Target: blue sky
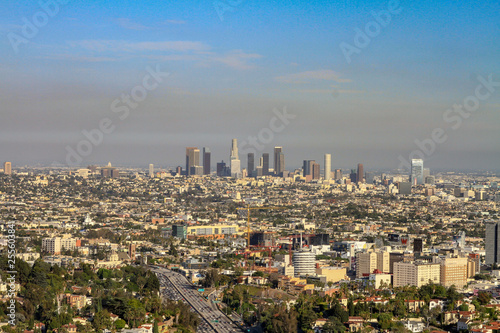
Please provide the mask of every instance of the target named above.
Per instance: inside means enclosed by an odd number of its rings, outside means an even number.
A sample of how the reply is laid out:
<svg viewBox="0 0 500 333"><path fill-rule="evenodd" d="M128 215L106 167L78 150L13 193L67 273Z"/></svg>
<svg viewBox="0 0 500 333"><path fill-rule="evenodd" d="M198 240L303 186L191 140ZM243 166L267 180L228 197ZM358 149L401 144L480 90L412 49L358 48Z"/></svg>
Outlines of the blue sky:
<svg viewBox="0 0 500 333"><path fill-rule="evenodd" d="M58 5L59 11L14 51L11 41L13 34L23 37L24 18L31 23L43 10L39 2L6 0L0 13L1 55L0 72L5 79L0 83L0 159L11 160L16 164L64 162L68 146L74 147L85 138L81 131L95 129L103 118L110 118L116 127L82 159L82 164L112 162L119 165L144 165L152 163L166 167L183 163L185 146L211 146L213 162L228 159L231 137L242 141L261 132L273 116L272 110L286 108L297 117L283 130L275 134L260 152L271 152L274 145L283 146L288 169L300 166L303 159L322 160L323 153L332 153L332 167L350 167L360 162L371 168L397 168L400 154L406 158L417 148L415 141L430 138L433 128L445 128L449 137L425 158L427 167L444 169L449 168L500 169L500 115L500 87L454 130L442 119L445 111L475 92L478 74L500 82L500 4L492 1L439 2L339 1L163 1L70 1ZM124 121L109 110L113 101L143 82L148 67L159 66L170 74ZM374 19L372 12L387 11L390 6L399 9L370 41L346 62L340 43L355 45L355 29L365 30ZM217 3L230 8L219 17Z"/></svg>

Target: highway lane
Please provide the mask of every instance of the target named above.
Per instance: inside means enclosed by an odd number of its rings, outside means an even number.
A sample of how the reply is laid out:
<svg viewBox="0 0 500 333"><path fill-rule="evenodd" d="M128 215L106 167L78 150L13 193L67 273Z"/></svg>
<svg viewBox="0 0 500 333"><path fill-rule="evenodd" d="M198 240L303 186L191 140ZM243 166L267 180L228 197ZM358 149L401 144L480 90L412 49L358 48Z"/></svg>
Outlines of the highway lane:
<svg viewBox="0 0 500 333"><path fill-rule="evenodd" d="M163 268L152 268L159 278L161 286L166 288L163 291L167 297L181 296L201 317L203 322L198 329L198 332L216 332L225 333L242 332L241 328L230 320L220 311L206 300L202 296L195 286L188 282L186 278L179 273Z"/></svg>

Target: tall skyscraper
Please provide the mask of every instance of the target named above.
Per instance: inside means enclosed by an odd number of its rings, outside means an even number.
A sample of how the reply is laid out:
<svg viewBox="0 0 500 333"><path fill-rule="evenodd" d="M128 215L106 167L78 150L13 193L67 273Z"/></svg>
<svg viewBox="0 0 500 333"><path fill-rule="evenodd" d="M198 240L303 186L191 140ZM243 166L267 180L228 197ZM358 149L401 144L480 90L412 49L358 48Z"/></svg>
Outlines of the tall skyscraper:
<svg viewBox="0 0 500 333"><path fill-rule="evenodd" d="M275 148L274 146L274 171L275 175L280 176L283 174L285 166L284 155L282 151L282 147L280 147L276 146Z"/></svg>
<svg viewBox="0 0 500 333"><path fill-rule="evenodd" d="M224 161L220 161L222 162L216 164L216 172L218 177L223 177L227 176L227 170L226 163Z"/></svg>
<svg viewBox="0 0 500 333"><path fill-rule="evenodd" d="M203 149L203 173L204 175L208 175L210 174L211 166L211 152L209 148L205 147Z"/></svg>
<svg viewBox="0 0 500 333"><path fill-rule="evenodd" d="M428 178L431 174L430 173L430 169L428 168L424 168L423 171L423 175L424 183L426 178L427 176Z"/></svg>
<svg viewBox="0 0 500 333"><path fill-rule="evenodd" d="M6 175L10 175L12 174L11 163L12 162L5 162L4 165L4 172Z"/></svg>
<svg viewBox="0 0 500 333"><path fill-rule="evenodd" d="M305 177L312 174L312 172L311 168L313 160L304 160L303 163L303 176Z"/></svg>
<svg viewBox="0 0 500 333"><path fill-rule="evenodd" d="M357 175L356 182L359 184L364 182L364 171L363 164L359 163L357 167Z"/></svg>
<svg viewBox="0 0 500 333"><path fill-rule="evenodd" d="M331 154L325 154L324 159L325 170L324 177L325 180L330 180L331 178Z"/></svg>
<svg viewBox="0 0 500 333"><path fill-rule="evenodd" d="M241 168L237 144L237 139L232 139L232 144L231 148L230 159L231 177L238 178L242 177L241 176Z"/></svg>
<svg viewBox="0 0 500 333"><path fill-rule="evenodd" d="M262 156L262 170L263 176L265 176L269 175L269 153L263 153Z"/></svg>
<svg viewBox="0 0 500 333"><path fill-rule="evenodd" d="M365 172L365 183L369 184L373 184L374 182L374 173L372 172Z"/></svg>
<svg viewBox="0 0 500 333"><path fill-rule="evenodd" d="M421 159L412 159L411 162L411 181L412 185L420 185L424 184L424 176L423 178L424 173L423 160Z"/></svg>
<svg viewBox="0 0 500 333"><path fill-rule="evenodd" d="M196 169L195 168L195 167L200 165L200 150L196 147L187 147L186 150L186 175L189 176L194 174Z"/></svg>
<svg viewBox="0 0 500 333"><path fill-rule="evenodd" d="M284 154L282 151L279 156L279 173L276 174L279 176L283 176L283 175L285 171L285 159Z"/></svg>
<svg viewBox="0 0 500 333"><path fill-rule="evenodd" d="M153 178L154 176L154 164L149 164L149 177Z"/></svg>
<svg viewBox="0 0 500 333"><path fill-rule="evenodd" d="M320 164L313 161L311 169L312 173L312 178L313 180L320 179Z"/></svg>
<svg viewBox="0 0 500 333"><path fill-rule="evenodd" d="M485 234L485 248L486 252L485 261L487 265L497 264L500 263L500 222L492 222L486 223Z"/></svg>
<svg viewBox="0 0 500 333"><path fill-rule="evenodd" d="M247 158L247 172L249 177L252 177L254 174L255 165L254 158L254 153L248 153Z"/></svg>

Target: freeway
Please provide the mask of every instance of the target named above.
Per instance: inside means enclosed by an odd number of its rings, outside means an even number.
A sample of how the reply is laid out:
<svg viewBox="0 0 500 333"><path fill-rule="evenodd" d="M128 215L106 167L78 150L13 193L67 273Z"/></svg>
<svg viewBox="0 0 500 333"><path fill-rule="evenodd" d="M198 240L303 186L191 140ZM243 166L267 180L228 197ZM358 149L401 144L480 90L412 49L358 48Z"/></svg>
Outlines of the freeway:
<svg viewBox="0 0 500 333"><path fill-rule="evenodd" d="M150 268L158 275L161 287L164 287L164 293L168 298L179 299L180 297L186 301L200 316L202 318L202 322L198 328L198 332L218 332L223 333L242 332L241 328L239 327L225 316L221 311L205 300L193 285L187 281L185 277L179 273L163 268L155 268Z"/></svg>

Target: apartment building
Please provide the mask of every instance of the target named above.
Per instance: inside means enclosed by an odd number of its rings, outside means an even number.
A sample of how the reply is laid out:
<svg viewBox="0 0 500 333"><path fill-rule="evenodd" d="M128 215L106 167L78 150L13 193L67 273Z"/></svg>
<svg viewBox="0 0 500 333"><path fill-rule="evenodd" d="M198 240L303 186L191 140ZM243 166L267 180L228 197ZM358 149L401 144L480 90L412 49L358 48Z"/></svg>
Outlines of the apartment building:
<svg viewBox="0 0 500 333"><path fill-rule="evenodd" d="M467 284L468 259L466 257L460 258L447 258L440 259L441 268L440 277L442 286L449 287L453 285L457 287L457 288L461 288Z"/></svg>
<svg viewBox="0 0 500 333"><path fill-rule="evenodd" d="M384 251L375 252L358 252L356 255L356 277L359 278L365 276L367 276L377 270L381 272L389 272L390 268L389 253Z"/></svg>
<svg viewBox="0 0 500 333"><path fill-rule="evenodd" d="M77 245L78 240L74 238L68 238L54 237L52 238L46 238L42 240L42 251L44 251L56 255L61 254L61 250L74 250Z"/></svg>
<svg viewBox="0 0 500 333"><path fill-rule="evenodd" d="M438 263L416 262L396 262L394 265L393 286L397 287L409 285L420 287L431 282L436 284L440 284L440 279L441 265Z"/></svg>

